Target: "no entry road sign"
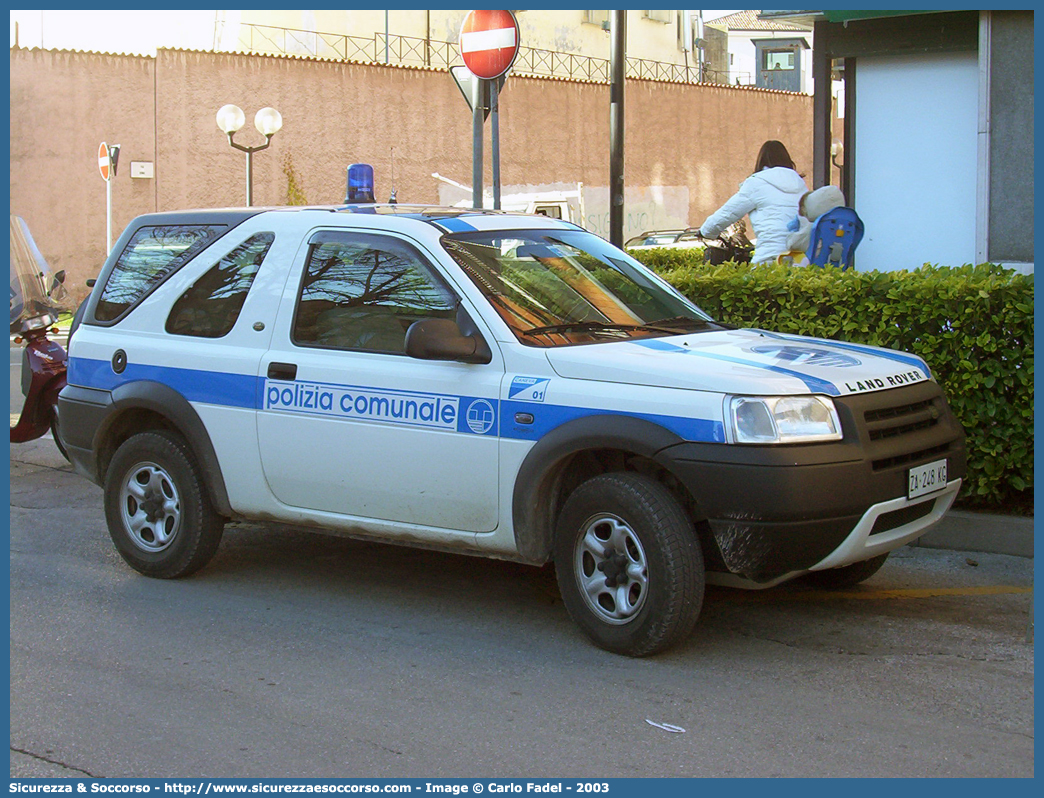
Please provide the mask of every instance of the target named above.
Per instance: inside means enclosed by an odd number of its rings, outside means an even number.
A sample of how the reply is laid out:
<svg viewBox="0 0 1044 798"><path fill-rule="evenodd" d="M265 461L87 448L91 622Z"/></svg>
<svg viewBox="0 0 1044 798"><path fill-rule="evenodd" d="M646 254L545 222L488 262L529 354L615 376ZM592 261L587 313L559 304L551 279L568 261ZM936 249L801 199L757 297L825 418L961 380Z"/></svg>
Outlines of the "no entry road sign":
<svg viewBox="0 0 1044 798"><path fill-rule="evenodd" d="M98 162L100 174L106 183L107 252L111 252L112 242L111 225L112 221L111 206L112 182L111 178L116 175L120 148L120 144L108 145L103 141L98 148Z"/></svg>
<svg viewBox="0 0 1044 798"><path fill-rule="evenodd" d="M107 144L103 142L100 145L98 152L98 160L100 173L104 180L108 181L110 176L110 166L111 166Z"/></svg>
<svg viewBox="0 0 1044 798"><path fill-rule="evenodd" d="M98 156L98 160L99 170L104 180L108 181L116 175L120 146L119 144L107 145L104 141L99 145Z"/></svg>
<svg viewBox="0 0 1044 798"><path fill-rule="evenodd" d="M466 17L462 26L459 43L462 56L467 67L477 77L488 80L496 79L508 71L517 56L519 48L519 28L513 12L505 10L472 10Z"/></svg>

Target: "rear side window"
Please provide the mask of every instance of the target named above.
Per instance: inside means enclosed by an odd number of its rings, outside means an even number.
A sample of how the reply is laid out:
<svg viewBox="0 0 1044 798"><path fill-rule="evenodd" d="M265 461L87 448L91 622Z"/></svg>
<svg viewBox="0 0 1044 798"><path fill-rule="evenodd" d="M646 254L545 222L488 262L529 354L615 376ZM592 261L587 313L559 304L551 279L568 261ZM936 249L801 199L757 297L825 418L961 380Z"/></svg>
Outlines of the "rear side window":
<svg viewBox="0 0 1044 798"><path fill-rule="evenodd" d="M174 334L214 338L226 335L234 327L253 281L275 237L272 232L256 234L243 242L205 273L176 301L166 322L166 332Z"/></svg>
<svg viewBox="0 0 1044 798"><path fill-rule="evenodd" d="M226 225L169 225L143 227L136 231L119 258L104 287L95 312L95 319L103 322L117 319L143 298L164 279L183 265L225 231Z"/></svg>

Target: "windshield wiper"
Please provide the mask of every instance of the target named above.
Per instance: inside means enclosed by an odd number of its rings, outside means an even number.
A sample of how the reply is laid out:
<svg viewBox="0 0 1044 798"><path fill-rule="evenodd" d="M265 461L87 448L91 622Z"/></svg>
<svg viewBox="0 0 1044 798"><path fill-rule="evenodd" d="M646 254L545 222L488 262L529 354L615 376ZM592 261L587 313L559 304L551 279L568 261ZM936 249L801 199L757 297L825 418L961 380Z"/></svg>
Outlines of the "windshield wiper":
<svg viewBox="0 0 1044 798"><path fill-rule="evenodd" d="M573 331L641 331L646 330L673 334L677 334L678 330L674 328L663 327L647 324L636 324L590 321L581 321L533 328L520 333L527 336Z"/></svg>
<svg viewBox="0 0 1044 798"><path fill-rule="evenodd" d="M698 328L713 325L724 327L730 327L722 323L707 319L696 318L689 316L677 316L673 317L660 319L649 322L649 325L653 325L662 327L674 325Z"/></svg>

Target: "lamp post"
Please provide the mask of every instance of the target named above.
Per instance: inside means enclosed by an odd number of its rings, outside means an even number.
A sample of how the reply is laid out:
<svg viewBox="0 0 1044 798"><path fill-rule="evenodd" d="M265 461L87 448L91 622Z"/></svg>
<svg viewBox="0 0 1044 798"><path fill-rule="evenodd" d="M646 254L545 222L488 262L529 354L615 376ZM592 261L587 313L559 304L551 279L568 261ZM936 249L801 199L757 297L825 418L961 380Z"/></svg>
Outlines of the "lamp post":
<svg viewBox="0 0 1044 798"><path fill-rule="evenodd" d="M278 111L270 107L261 108L255 115L255 127L266 139L265 144L252 147L244 146L233 141L234 134L242 128L245 123L245 113L237 106L230 104L224 106L217 112L216 119L219 129L227 135L229 146L246 153L246 206L252 206L252 153L269 148L272 137L282 128L282 118Z"/></svg>

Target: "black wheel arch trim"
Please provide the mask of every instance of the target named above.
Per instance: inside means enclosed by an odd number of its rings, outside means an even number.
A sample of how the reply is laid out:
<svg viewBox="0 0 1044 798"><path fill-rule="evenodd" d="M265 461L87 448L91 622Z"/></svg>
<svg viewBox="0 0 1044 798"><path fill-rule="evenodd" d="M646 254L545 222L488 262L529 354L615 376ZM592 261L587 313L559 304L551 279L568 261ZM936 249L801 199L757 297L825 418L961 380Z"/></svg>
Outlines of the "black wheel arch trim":
<svg viewBox="0 0 1044 798"><path fill-rule="evenodd" d="M98 459L103 451L103 444L113 425L125 411L139 409L152 411L169 419L176 431L183 435L207 476L206 482L214 508L222 515L229 517L232 513L227 491L216 453L203 421L187 399L168 385L151 381L133 381L119 386L111 392L112 399L108 413L94 434L92 449L96 458L95 469L101 479L105 477Z"/></svg>
<svg viewBox="0 0 1044 798"><path fill-rule="evenodd" d="M551 556L554 528L552 500L555 490L553 475L564 460L583 451L615 449L654 460L670 471L670 459L656 456L663 450L684 442L678 435L648 420L624 415L600 414L577 419L563 424L541 438L526 455L515 478L512 503L512 521L517 552L527 560L536 563L545 563Z"/></svg>

